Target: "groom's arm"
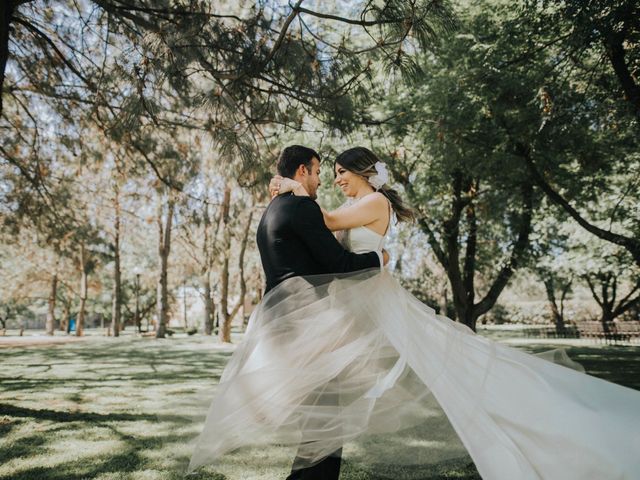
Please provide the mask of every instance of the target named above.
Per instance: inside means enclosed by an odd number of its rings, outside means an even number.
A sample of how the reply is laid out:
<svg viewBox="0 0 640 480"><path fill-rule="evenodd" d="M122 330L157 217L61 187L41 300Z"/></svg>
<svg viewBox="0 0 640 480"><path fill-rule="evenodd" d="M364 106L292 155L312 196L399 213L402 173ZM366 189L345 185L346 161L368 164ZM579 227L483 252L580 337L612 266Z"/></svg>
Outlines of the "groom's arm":
<svg viewBox="0 0 640 480"><path fill-rule="evenodd" d="M363 254L355 254L344 249L325 225L320 207L310 198L304 197L296 207L296 212L292 219L292 229L307 246L317 263L323 266L329 273L339 273L355 271L371 268L380 267L383 260L380 252L371 252Z"/></svg>

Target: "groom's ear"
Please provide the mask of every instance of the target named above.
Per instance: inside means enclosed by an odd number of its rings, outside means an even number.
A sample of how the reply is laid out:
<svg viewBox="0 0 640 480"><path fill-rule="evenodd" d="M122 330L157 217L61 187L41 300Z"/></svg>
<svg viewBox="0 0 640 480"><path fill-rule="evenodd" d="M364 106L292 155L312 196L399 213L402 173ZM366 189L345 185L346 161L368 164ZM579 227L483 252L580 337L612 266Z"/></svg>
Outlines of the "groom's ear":
<svg viewBox="0 0 640 480"><path fill-rule="evenodd" d="M307 175L309 173L305 164L300 164L297 169L295 174L303 177Z"/></svg>

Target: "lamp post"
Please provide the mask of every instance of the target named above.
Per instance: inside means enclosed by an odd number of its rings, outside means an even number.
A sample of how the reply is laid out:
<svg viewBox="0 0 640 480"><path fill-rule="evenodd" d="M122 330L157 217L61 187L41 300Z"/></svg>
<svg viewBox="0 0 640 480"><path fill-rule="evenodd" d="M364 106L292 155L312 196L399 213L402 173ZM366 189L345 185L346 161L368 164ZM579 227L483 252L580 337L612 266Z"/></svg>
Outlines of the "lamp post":
<svg viewBox="0 0 640 480"><path fill-rule="evenodd" d="M183 314L185 333L186 333L188 329L187 318L187 301L186 282L186 278L184 278L183 281Z"/></svg>
<svg viewBox="0 0 640 480"><path fill-rule="evenodd" d="M135 308L134 319L135 325L139 334L141 333L141 323L139 313L139 297L140 275L140 271L137 267L134 271L135 275Z"/></svg>

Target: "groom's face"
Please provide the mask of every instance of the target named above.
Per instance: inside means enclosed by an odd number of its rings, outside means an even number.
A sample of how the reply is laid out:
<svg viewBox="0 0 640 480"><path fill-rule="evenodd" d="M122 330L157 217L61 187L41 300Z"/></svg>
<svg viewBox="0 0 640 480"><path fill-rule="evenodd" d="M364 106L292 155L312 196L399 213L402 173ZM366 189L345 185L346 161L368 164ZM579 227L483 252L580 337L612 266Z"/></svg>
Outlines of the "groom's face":
<svg viewBox="0 0 640 480"><path fill-rule="evenodd" d="M320 185L320 163L318 159L314 157L312 160L310 171L305 169L306 176L305 174L304 182L302 182L310 197L315 200L317 197L317 190Z"/></svg>

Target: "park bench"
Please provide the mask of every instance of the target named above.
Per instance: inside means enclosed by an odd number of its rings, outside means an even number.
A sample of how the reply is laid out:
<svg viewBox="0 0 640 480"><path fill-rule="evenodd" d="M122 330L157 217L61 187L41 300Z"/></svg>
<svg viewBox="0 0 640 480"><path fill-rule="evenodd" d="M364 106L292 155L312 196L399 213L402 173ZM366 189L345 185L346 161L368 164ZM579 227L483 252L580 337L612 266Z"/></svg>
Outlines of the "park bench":
<svg viewBox="0 0 640 480"><path fill-rule="evenodd" d="M640 342L640 321L607 322L606 329L602 322L598 321L588 321L580 322L576 325L566 325L564 329L560 330L553 326L541 326L528 328L524 330L525 336L535 338L581 338L592 339L598 342L610 343L627 342L633 343Z"/></svg>
<svg viewBox="0 0 640 480"><path fill-rule="evenodd" d="M640 321L606 322L606 329L603 322L595 321L586 321L578 324L581 338L592 338L599 342L601 341L607 343L632 342L640 340Z"/></svg>
<svg viewBox="0 0 640 480"><path fill-rule="evenodd" d="M526 337L541 338L579 338L579 333L578 328L574 325L567 325L562 329L557 329L556 326L547 326L534 327L525 329L524 332Z"/></svg>
<svg viewBox="0 0 640 480"><path fill-rule="evenodd" d="M618 334L624 337L627 341L632 342L640 342L640 321L625 321L616 323L616 327Z"/></svg>

